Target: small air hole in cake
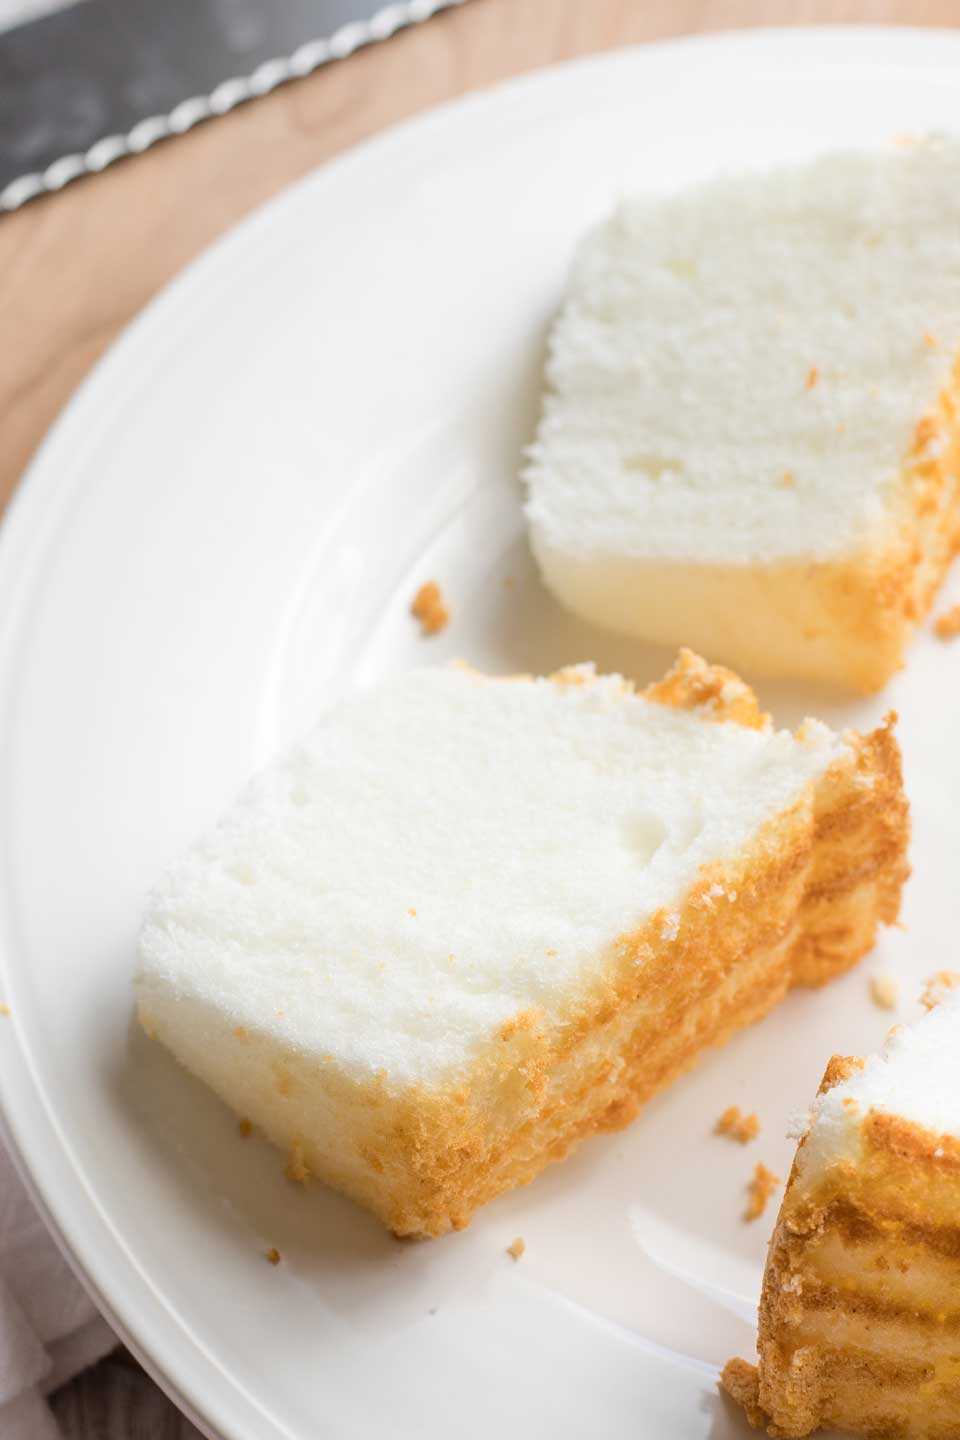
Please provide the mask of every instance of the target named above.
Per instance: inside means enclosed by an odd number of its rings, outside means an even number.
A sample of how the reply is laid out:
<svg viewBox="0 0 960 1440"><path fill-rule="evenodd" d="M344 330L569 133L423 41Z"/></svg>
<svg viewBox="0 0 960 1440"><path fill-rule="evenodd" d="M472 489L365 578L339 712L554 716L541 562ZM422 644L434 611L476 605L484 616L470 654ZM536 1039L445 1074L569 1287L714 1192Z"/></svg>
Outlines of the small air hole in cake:
<svg viewBox="0 0 960 1440"><path fill-rule="evenodd" d="M304 740L255 779L218 826L171 870L150 900L140 942L139 1009L142 1025L288 1156L291 1177L326 1181L366 1205L400 1234L437 1235L464 1225L479 1205L535 1176L591 1134L627 1124L646 1099L694 1063L700 1053L766 1013L794 984L820 984L855 963L898 912L907 829L898 750L889 724L864 737L807 721L796 734L776 730L738 678L685 652L668 676L640 694L623 678L580 666L547 679L491 679L464 668L416 671L332 708Z"/></svg>

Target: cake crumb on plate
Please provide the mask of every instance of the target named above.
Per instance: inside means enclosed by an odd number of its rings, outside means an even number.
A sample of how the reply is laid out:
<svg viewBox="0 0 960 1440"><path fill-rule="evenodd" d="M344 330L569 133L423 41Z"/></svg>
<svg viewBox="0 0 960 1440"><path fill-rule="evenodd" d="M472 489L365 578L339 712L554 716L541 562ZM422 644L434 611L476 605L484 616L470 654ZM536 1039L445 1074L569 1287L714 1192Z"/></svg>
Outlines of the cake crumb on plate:
<svg viewBox="0 0 960 1440"><path fill-rule="evenodd" d="M934 628L938 637L945 640L954 638L960 634L960 603L952 607L937 617Z"/></svg>
<svg viewBox="0 0 960 1440"><path fill-rule="evenodd" d="M734 1105L727 1108L718 1119L714 1128L716 1134L727 1136L745 1145L757 1136L761 1128L759 1118L755 1112L745 1116L738 1106Z"/></svg>
<svg viewBox="0 0 960 1440"><path fill-rule="evenodd" d="M281 1258L281 1252L276 1247L272 1247L265 1252L265 1256L271 1265L275 1266L279 1265Z"/></svg>
<svg viewBox="0 0 960 1440"><path fill-rule="evenodd" d="M512 1257L514 1261L518 1261L525 1252L525 1242L522 1237L517 1237L507 1248L507 1253Z"/></svg>
<svg viewBox="0 0 960 1440"><path fill-rule="evenodd" d="M748 1204L744 1216L745 1221L753 1221L762 1215L773 1192L780 1183L780 1178L761 1162L758 1162L748 1188L749 1193Z"/></svg>
<svg viewBox="0 0 960 1440"><path fill-rule="evenodd" d="M892 978L885 976L873 976L870 981L870 990L873 1001L880 1008L890 1010L896 1008L898 997L898 986Z"/></svg>
<svg viewBox="0 0 960 1440"><path fill-rule="evenodd" d="M303 1146L300 1141L295 1141L290 1149L285 1172L288 1179L297 1184L305 1185L310 1177L310 1172L306 1162Z"/></svg>
<svg viewBox="0 0 960 1440"><path fill-rule="evenodd" d="M424 583L416 593L411 606L411 612L420 622L423 635L433 635L442 631L449 622L449 612L438 584L433 580Z"/></svg>

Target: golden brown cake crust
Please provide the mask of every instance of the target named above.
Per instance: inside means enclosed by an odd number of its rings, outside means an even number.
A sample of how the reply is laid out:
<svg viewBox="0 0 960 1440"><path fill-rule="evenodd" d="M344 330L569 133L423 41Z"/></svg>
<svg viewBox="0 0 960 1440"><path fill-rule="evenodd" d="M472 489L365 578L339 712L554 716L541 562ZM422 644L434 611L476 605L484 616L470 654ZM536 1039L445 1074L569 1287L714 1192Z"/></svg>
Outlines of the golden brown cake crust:
<svg viewBox="0 0 960 1440"><path fill-rule="evenodd" d="M399 1235L437 1236L466 1225L474 1210L508 1189L527 1183L590 1135L626 1126L649 1098L697 1062L700 1054L764 1015L796 984L821 984L855 963L872 946L878 923L895 921L906 867L907 813L901 785L899 752L889 722L868 736L851 736L852 758L837 762L787 811L771 819L743 852L703 871L676 912L659 911L635 932L622 934L610 948L604 973L556 1025L529 1009L502 1027L462 1082L446 1089L393 1089L385 1076L362 1092L330 1064L321 1074L295 1054L285 1058L284 1130L278 1135L276 1074L265 1054L263 1085L270 1102L258 1111L259 1049L256 1035L231 1036L249 1081L243 1113L289 1151L295 1179L311 1176L339 1188L373 1210ZM659 703L698 709L720 723L765 724L754 695L737 677L684 652L668 676L645 693ZM320 1084L330 1109L351 1114L351 1154L338 1145L325 1152L308 1139L311 1112L305 1099ZM157 1016L143 1014L144 1025L164 1031Z"/></svg>
<svg viewBox="0 0 960 1440"><path fill-rule="evenodd" d="M825 611L843 633L849 632L851 676L858 687L868 692L880 688L903 663L905 648L916 625L928 614L945 571L960 547L960 356L933 410L918 421L911 448L903 463L901 492L895 538L879 552L866 551L851 566L825 567L821 577Z"/></svg>
<svg viewBox="0 0 960 1440"><path fill-rule="evenodd" d="M735 1358L727 1362L721 1374L720 1381L722 1387L735 1402L742 1407L751 1426L757 1429L766 1429L768 1418L759 1406L759 1377L757 1367L739 1358Z"/></svg>
<svg viewBox="0 0 960 1440"><path fill-rule="evenodd" d="M833 1164L810 1190L803 1185L796 1160L771 1242L761 1298L758 1342L759 1368L732 1360L723 1372L722 1384L745 1409L752 1424L773 1436L796 1440L829 1425L853 1434L907 1440L958 1440L960 1426L960 1142L898 1116L870 1110L863 1119L858 1160ZM864 1062L835 1055L827 1066L820 1094L850 1077Z"/></svg>
<svg viewBox="0 0 960 1440"><path fill-rule="evenodd" d="M719 665L711 665L691 650L682 647L675 663L661 680L649 685L643 693L647 699L677 709L695 710L719 722L735 723L751 729L767 729L771 723L770 716L760 710L755 693L735 672Z"/></svg>
<svg viewBox="0 0 960 1440"><path fill-rule="evenodd" d="M453 1103L424 1094L415 1108L421 1125L416 1160L423 1178L415 1205L384 1217L398 1233L438 1234L465 1223L472 1211L502 1191L529 1182L550 1161L564 1158L584 1137L628 1125L651 1096L693 1065L706 1047L720 1044L773 1007L793 984L821 984L854 964L872 946L878 923L897 919L901 886L906 876L907 809L901 785L900 760L890 718L876 731L855 741L855 759L826 772L809 802L770 823L732 870L704 872L680 912L676 940L664 944L665 911L616 943L613 971L559 1034L546 1031L529 1012L503 1042L504 1050ZM684 651L668 677L644 693L661 703L703 709L719 722L764 724L755 698L737 677ZM529 1116L519 1130L491 1134L490 1115L500 1111L503 1087L512 1090ZM443 1134L447 1141L439 1152L428 1138ZM710 894L718 883L724 893L718 902Z"/></svg>

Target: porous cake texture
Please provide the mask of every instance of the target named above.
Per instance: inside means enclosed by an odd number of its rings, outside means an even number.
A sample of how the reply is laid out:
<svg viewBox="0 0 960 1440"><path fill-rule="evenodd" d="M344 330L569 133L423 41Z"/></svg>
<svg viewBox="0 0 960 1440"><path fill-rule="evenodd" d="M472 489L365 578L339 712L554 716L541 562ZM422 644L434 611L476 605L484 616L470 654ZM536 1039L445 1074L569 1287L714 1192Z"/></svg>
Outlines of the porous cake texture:
<svg viewBox="0 0 960 1440"><path fill-rule="evenodd" d="M819 984L851 965L872 945L877 924L897 918L908 823L897 746L889 724L868 735L837 735L811 720L795 734L775 730L741 681L685 652L666 678L640 694L621 678L578 667L549 678L491 679L463 668L418 671L336 706L304 741L255 780L215 830L171 870L150 901L140 943L139 1014L145 1028L289 1154L292 1175L317 1177L368 1206L399 1234L437 1235L464 1226L477 1206L534 1176L588 1135L627 1124L647 1098L693 1063L700 1052L767 1012L793 984Z"/></svg>
<svg viewBox="0 0 960 1440"><path fill-rule="evenodd" d="M833 1058L803 1133L769 1253L760 1308L759 1367L732 1360L724 1372L724 1385L744 1405L754 1425L777 1437L803 1437L823 1425L890 1440L956 1440L960 1435L960 989L943 989L936 1007L914 1026L895 1028L881 1053L866 1060Z"/></svg>
<svg viewBox="0 0 960 1440"><path fill-rule="evenodd" d="M672 194L632 199L585 240L576 258L567 299L550 338L542 419L525 471L530 539L545 582L563 604L603 627L669 644L685 643L741 668L818 678L867 691L878 688L902 663L904 647L960 541L960 142L933 139L869 152L829 154L803 166L718 180Z"/></svg>

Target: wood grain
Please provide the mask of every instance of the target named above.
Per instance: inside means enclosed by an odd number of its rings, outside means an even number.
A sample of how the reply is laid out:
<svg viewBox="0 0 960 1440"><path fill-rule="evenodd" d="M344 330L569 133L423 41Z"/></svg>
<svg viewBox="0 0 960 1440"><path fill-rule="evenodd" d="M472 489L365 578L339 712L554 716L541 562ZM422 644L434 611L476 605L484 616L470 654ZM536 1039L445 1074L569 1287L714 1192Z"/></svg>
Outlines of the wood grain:
<svg viewBox="0 0 960 1440"><path fill-rule="evenodd" d="M332 155L415 112L526 70L611 47L701 31L756 25L860 22L947 25L960 20L956 0L471 0L465 5L195 130L0 220L0 507L4 504L47 428L92 364L143 305L190 259L258 204Z"/></svg>

